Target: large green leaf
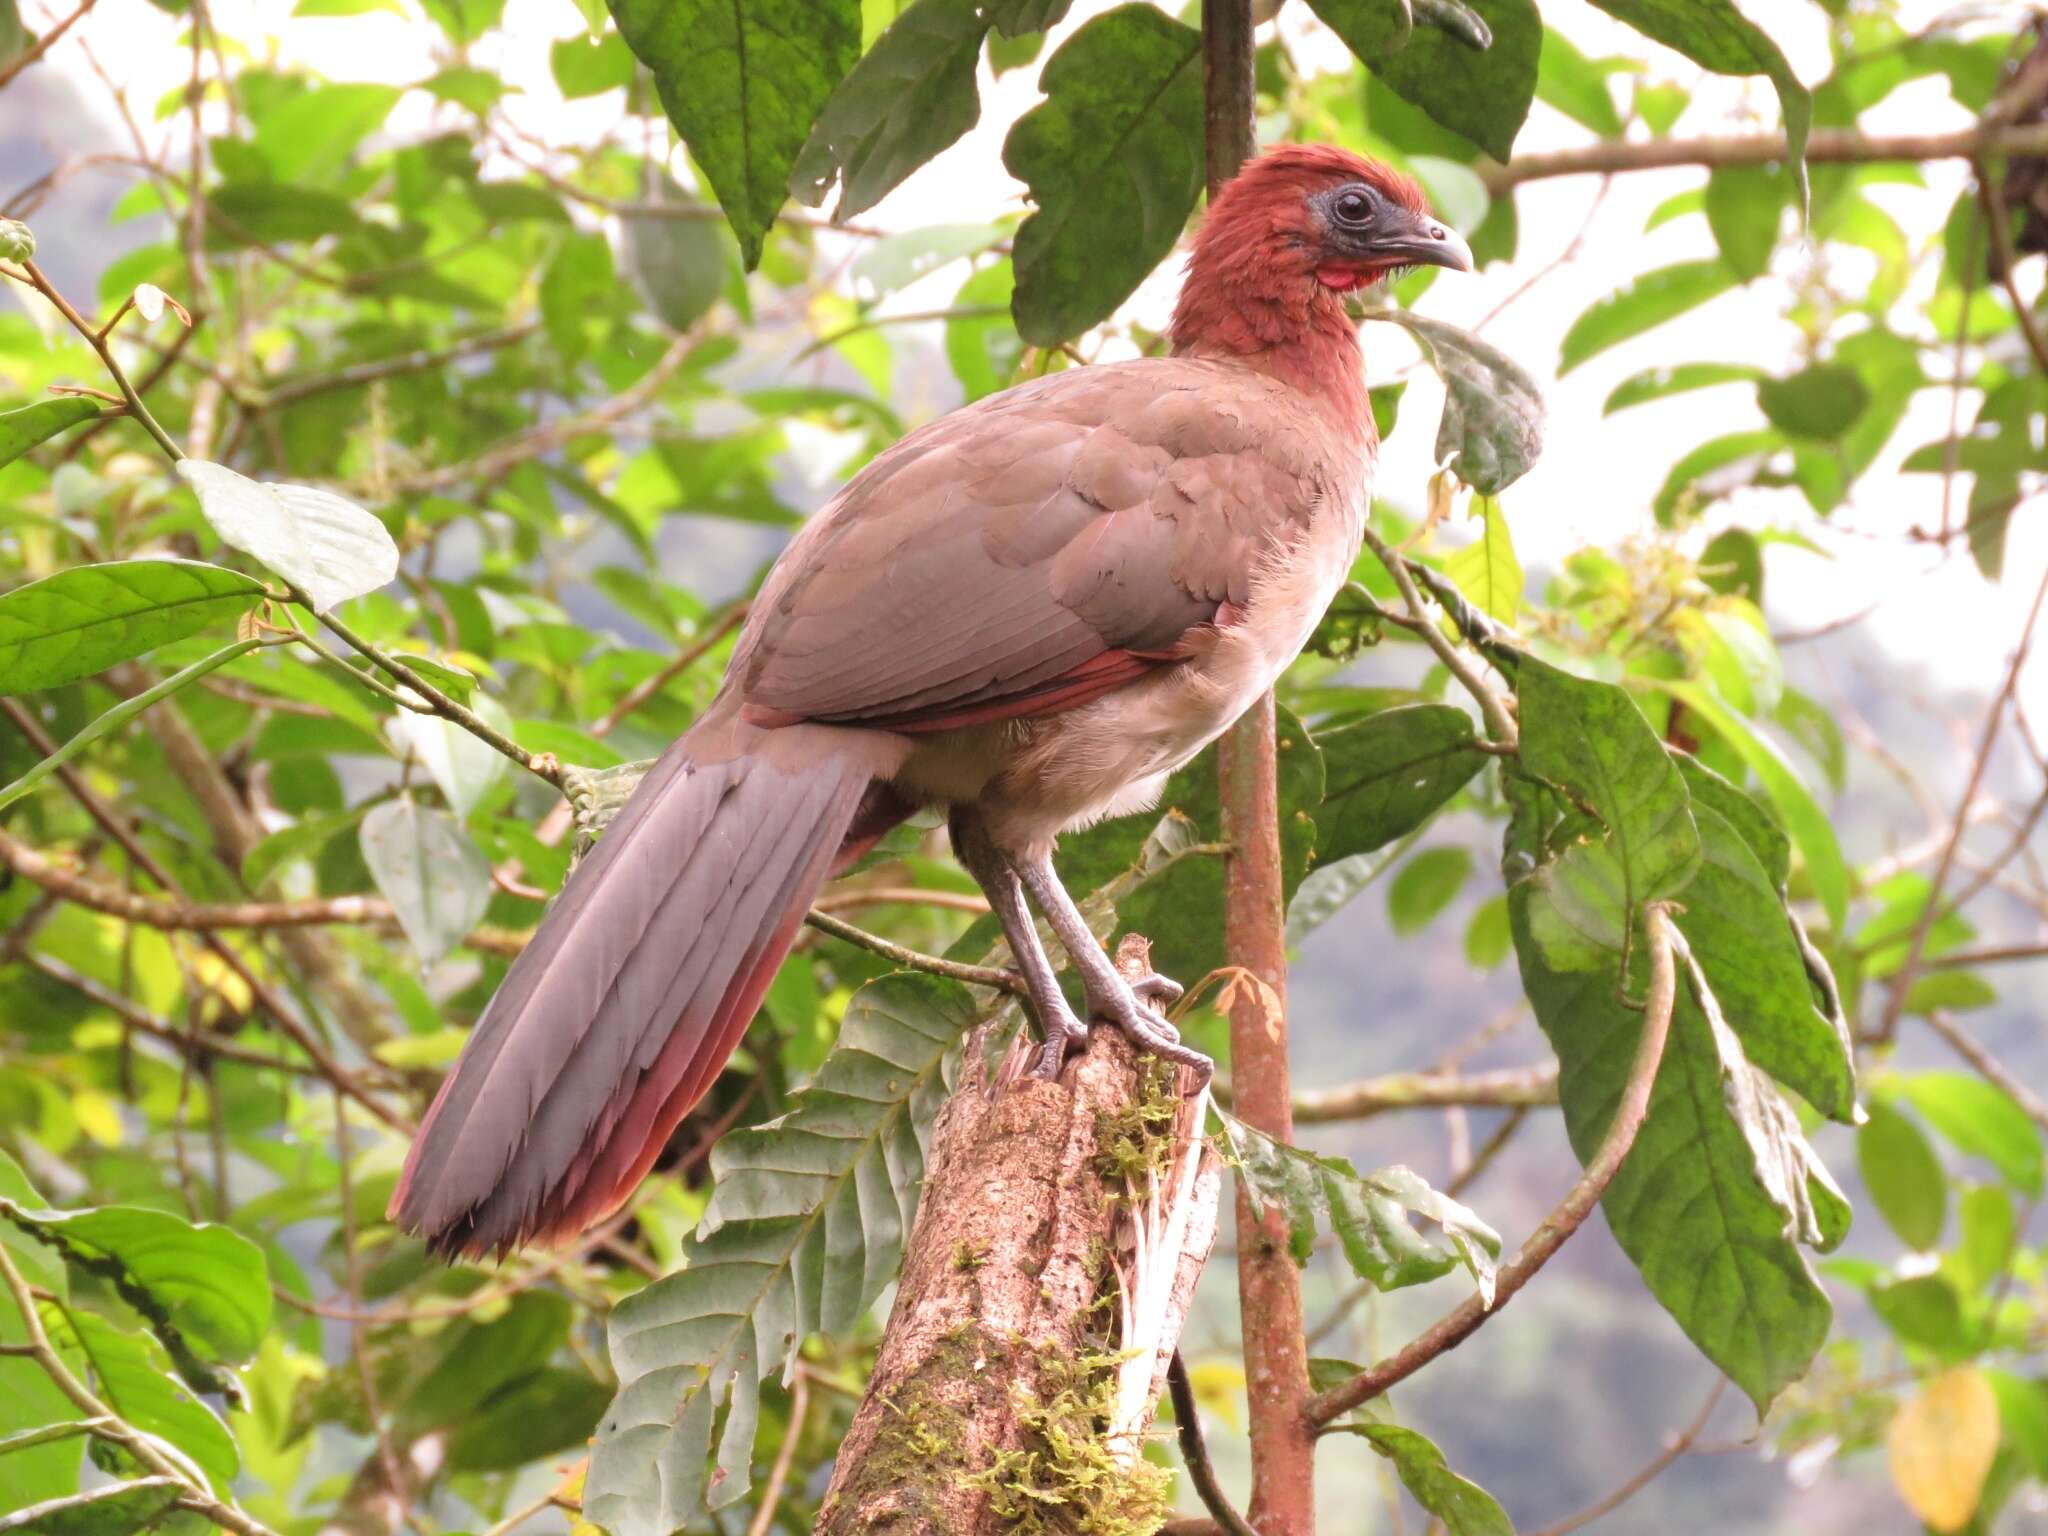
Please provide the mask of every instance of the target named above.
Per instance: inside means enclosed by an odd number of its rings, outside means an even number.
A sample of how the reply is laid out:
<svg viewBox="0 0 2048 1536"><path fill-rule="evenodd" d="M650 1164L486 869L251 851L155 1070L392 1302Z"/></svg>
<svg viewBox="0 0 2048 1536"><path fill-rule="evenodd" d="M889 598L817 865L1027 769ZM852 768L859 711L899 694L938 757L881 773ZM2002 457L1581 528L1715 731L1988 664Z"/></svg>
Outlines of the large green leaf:
<svg viewBox="0 0 2048 1536"><path fill-rule="evenodd" d="M1704 198L1706 217L1725 262L1745 284L1764 274L1775 249L1784 198L1784 183L1776 168L1752 166L1716 167L1710 174Z"/></svg>
<svg viewBox="0 0 2048 1536"><path fill-rule="evenodd" d="M1568 38L1548 26L1543 31L1536 88L1536 98L1603 138L1620 138L1624 126L1607 80L1614 67L1610 61L1590 61Z"/></svg>
<svg viewBox="0 0 2048 1536"><path fill-rule="evenodd" d="M1695 971L1681 987L1647 1119L1603 1199L1610 1226L1651 1290L1696 1345L1762 1407L1802 1374L1827 1335L1832 1309L1791 1235L1822 1246L1839 1237L1847 1212L1800 1138L1796 1119L1746 1057L1703 980ZM1560 1059L1560 1097L1571 1143L1581 1159L1591 1158L1604 1135L1630 1074L1644 1015L1621 998L1620 952L1585 942L1566 950L1543 935L1573 926L1556 908L1557 891L1541 870L1511 887L1510 912L1525 990Z"/></svg>
<svg viewBox="0 0 2048 1536"><path fill-rule="evenodd" d="M1421 704L1386 710L1319 734L1314 740L1323 754L1325 789L1315 810L1317 859L1321 865L1378 849L1422 825L1484 766L1488 756L1479 748L1470 716L1449 705Z"/></svg>
<svg viewBox="0 0 2048 1536"><path fill-rule="evenodd" d="M1497 500L1490 495L1476 498L1474 510L1482 525L1479 537L1444 559L1444 571L1474 607L1492 618L1512 627L1520 613L1525 579L1506 520Z"/></svg>
<svg viewBox="0 0 2048 1536"><path fill-rule="evenodd" d="M1764 74L1770 78L1780 98L1791 163L1802 203L1806 195L1805 147L1813 115L1812 98L1772 39L1738 10L1732 0L1592 0L1595 5L1649 37L1681 53L1711 72L1732 75Z"/></svg>
<svg viewBox="0 0 2048 1536"><path fill-rule="evenodd" d="M1356 1435L1393 1464L1406 1490L1449 1536L1514 1536L1514 1527L1499 1502L1478 1485L1452 1471L1439 1447L1418 1431L1401 1425L1372 1421L1360 1415L1348 1415L1336 1421L1332 1428Z"/></svg>
<svg viewBox="0 0 2048 1536"><path fill-rule="evenodd" d="M1562 341L1559 370L1562 375L1598 353L1630 339L1704 303L1736 285L1737 275L1725 262L1718 260L1681 263L1647 272L1595 302L1575 320Z"/></svg>
<svg viewBox="0 0 2048 1536"><path fill-rule="evenodd" d="M1772 744L1699 682L1679 680L1659 684L1710 725L1741 757L1758 778L1805 859L1807 871L1832 926L1839 930L1845 914L1848 894L1848 875L1833 824L1797 773Z"/></svg>
<svg viewBox="0 0 2048 1536"><path fill-rule="evenodd" d="M665 111L708 179L740 243L745 266L751 270L760 260L764 236L787 197L792 168L827 100L860 56L860 0L607 0L620 32L637 58L652 72Z"/></svg>
<svg viewBox="0 0 2048 1536"><path fill-rule="evenodd" d="M1764 376L1762 370L1751 364L1729 364L1705 362L1655 366L1630 376L1612 390L1603 404L1603 415L1676 394L1738 382L1753 383Z"/></svg>
<svg viewBox="0 0 2048 1536"><path fill-rule="evenodd" d="M1749 1057L1828 1116L1849 1123L1855 1112L1853 1057L1845 1022L1819 1009L1802 953L1776 890L1746 842L1729 822L1697 801L1693 811L1704 857L1685 890L1677 920Z"/></svg>
<svg viewBox="0 0 2048 1536"><path fill-rule="evenodd" d="M127 1423L165 1440L192 1459L220 1492L231 1486L241 1463L236 1443L219 1417L172 1373L169 1360L156 1340L146 1335L125 1332L98 1315L78 1309L45 1305L41 1316L54 1345L79 1352L100 1395Z"/></svg>
<svg viewBox="0 0 2048 1536"><path fill-rule="evenodd" d="M0 595L0 691L10 694L32 692L86 677L212 626L230 624L263 596L263 584L239 572L204 563L158 557L72 567Z"/></svg>
<svg viewBox="0 0 2048 1536"><path fill-rule="evenodd" d="M74 396L40 401L25 407L0 414L0 467L10 463L34 447L70 427L100 415L100 408L92 399Z"/></svg>
<svg viewBox="0 0 2048 1536"><path fill-rule="evenodd" d="M1426 1282L1464 1266L1490 1305L1500 1244L1498 1235L1466 1207L1435 1190L1406 1167L1394 1166L1360 1175L1348 1161L1287 1145L1219 1110L1224 1145L1255 1208L1275 1206L1288 1218L1291 1250L1297 1262L1306 1264L1320 1229L1332 1232L1355 1274L1384 1291ZM1443 1233L1441 1241L1413 1225L1412 1218L1421 1217Z"/></svg>
<svg viewBox="0 0 2048 1536"><path fill-rule="evenodd" d="M1832 442L1839 439L1854 426L1872 399L1858 372L1839 364L1813 364L1784 379L1762 378L1757 384L1758 403L1772 424L1795 436Z"/></svg>
<svg viewBox="0 0 2048 1536"><path fill-rule="evenodd" d="M1522 762L1529 772L1575 793L1606 825L1625 884L1625 904L1633 910L1684 885L1699 861L1700 842L1682 775L1628 693L1614 685L1578 678L1532 658L1523 658L1517 675L1522 728Z"/></svg>
<svg viewBox="0 0 2048 1536"><path fill-rule="evenodd" d="M1478 492L1492 497L1526 473L1541 453L1546 411L1538 385L1523 367L1485 340L1459 328L1408 310L1375 311L1374 317L1399 324L1415 336L1429 362L1445 381L1446 397L1435 446L1436 459Z"/></svg>
<svg viewBox="0 0 2048 1536"><path fill-rule="evenodd" d="M976 68L988 23L979 0L920 0L903 11L839 84L819 115L791 173L791 192L808 205L820 205L835 180L842 186L836 217L849 217L871 207L919 167L967 133L980 115Z"/></svg>
<svg viewBox="0 0 2048 1536"><path fill-rule="evenodd" d="M155 1476L99 1486L38 1508L19 1507L0 1514L0 1530L20 1536L123 1536L160 1527L185 1491L177 1477Z"/></svg>
<svg viewBox="0 0 2048 1536"><path fill-rule="evenodd" d="M1146 4L1132 2L1102 14L1074 33L1044 67L1039 84L1047 99L1018 120L1004 144L1004 165L1029 187L1037 210L1018 229L1013 256L1017 284L1013 306L1019 332L1029 343L1054 345L1105 319L1174 247L1201 190L1203 101L1200 34Z"/></svg>
<svg viewBox="0 0 2048 1536"><path fill-rule="evenodd" d="M1940 1071L1915 1073L1902 1080L1901 1093L1938 1133L1962 1151L1987 1160L2017 1191L2038 1199L2044 1187L2044 1136L2023 1108L1999 1087L1970 1073Z"/></svg>
<svg viewBox="0 0 2048 1536"><path fill-rule="evenodd" d="M1532 0L1467 0L1492 40L1482 49L1457 28L1408 27L1408 7L1395 0L1312 0L1312 7L1385 84L1437 122L1474 143L1498 160L1507 160L1536 91L1542 27ZM1416 7L1416 20L1423 20L1422 7Z"/></svg>
<svg viewBox="0 0 2048 1536"><path fill-rule="evenodd" d="M166 1212L139 1207L111 1206L72 1211L34 1210L0 1198L0 1217L52 1244L73 1265L107 1281L156 1328L183 1372L204 1390L216 1390L206 1372L193 1370L192 1359L215 1365L237 1365L253 1357L270 1327L273 1307L267 1267L261 1251L246 1238L225 1226L192 1223Z"/></svg>
<svg viewBox="0 0 2048 1536"><path fill-rule="evenodd" d="M1873 1203L1907 1245L1918 1252L1931 1252L1939 1246L1946 1220L1948 1189L1946 1175L1925 1136L1913 1121L1883 1100L1874 1100L1868 1107L1866 1121L1857 1134L1859 1166Z"/></svg>
<svg viewBox="0 0 2048 1536"><path fill-rule="evenodd" d="M786 1359L810 1332L848 1330L894 1275L914 1213L930 1121L946 1089L941 1067L976 1015L973 1000L960 984L923 975L895 974L867 985L849 1004L833 1054L780 1119L723 1137L713 1152L716 1188L699 1235L685 1246L685 1267L627 1299L612 1314L609 1342L621 1389L595 1440L586 1495L588 1516L615 1536L664 1536L742 1498L748 1487L761 1374ZM707 1473L715 1441L717 1472Z"/></svg>

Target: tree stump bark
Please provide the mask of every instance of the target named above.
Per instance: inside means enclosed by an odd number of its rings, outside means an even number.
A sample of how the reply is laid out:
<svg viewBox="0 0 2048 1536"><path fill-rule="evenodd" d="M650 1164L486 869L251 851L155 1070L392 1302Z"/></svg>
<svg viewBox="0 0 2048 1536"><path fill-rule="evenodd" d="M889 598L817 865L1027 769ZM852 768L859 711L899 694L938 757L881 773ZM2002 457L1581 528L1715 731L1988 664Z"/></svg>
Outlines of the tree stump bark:
<svg viewBox="0 0 2048 1536"><path fill-rule="evenodd" d="M1188 1099L1161 1065L1139 1060L1118 1031L1100 1026L1055 1083L1021 1078L1023 1041L992 1070L975 1040L959 1087L937 1118L927 1176L877 1366L840 1452L815 1531L824 1536L884 1531L905 1536L993 1536L999 1532L1153 1532L1165 1516L1165 1473L1142 1460L1142 1441L1215 1231L1221 1163L1200 1138L1207 1092ZM1129 975L1147 970L1144 939L1127 939L1118 959Z"/></svg>

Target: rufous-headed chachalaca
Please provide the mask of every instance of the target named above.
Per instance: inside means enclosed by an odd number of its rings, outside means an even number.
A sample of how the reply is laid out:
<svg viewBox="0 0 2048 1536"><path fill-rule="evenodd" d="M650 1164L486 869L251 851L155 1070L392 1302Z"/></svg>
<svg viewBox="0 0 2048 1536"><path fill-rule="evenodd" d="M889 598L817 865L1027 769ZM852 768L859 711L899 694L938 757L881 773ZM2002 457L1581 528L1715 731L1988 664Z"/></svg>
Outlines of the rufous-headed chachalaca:
<svg viewBox="0 0 2048 1536"><path fill-rule="evenodd" d="M734 1051L820 885L918 807L946 807L955 853L984 889L1023 975L1046 1042L1033 1069L1051 1075L1084 1032L1037 937L1026 902L1041 912L1081 977L1091 1015L1114 1021L1145 1049L1207 1069L1160 1013L1178 987L1120 977L1055 874L1051 853L1061 830L1151 807L1167 777L1236 719L1299 653L1359 552L1377 445L1347 293L1416 263L1470 270L1470 252L1403 175L1335 147L1287 144L1260 155L1218 194L1196 237L1171 327L1172 355L1064 370L987 397L912 432L864 468L793 540L763 582L716 700L646 776L512 966L431 1107L392 1201L395 1220L442 1252L479 1254L584 1231L626 1199Z"/></svg>

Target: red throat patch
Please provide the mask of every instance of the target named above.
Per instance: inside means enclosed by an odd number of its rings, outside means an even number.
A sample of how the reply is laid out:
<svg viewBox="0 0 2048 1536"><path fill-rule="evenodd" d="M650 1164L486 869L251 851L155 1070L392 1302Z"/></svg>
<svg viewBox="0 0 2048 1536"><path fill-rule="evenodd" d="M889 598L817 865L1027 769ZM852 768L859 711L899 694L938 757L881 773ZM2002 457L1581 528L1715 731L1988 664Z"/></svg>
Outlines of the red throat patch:
<svg viewBox="0 0 2048 1536"><path fill-rule="evenodd" d="M1315 277L1324 286L1336 292L1347 292L1369 286L1379 278L1379 272L1371 268L1337 265L1324 265L1315 269Z"/></svg>

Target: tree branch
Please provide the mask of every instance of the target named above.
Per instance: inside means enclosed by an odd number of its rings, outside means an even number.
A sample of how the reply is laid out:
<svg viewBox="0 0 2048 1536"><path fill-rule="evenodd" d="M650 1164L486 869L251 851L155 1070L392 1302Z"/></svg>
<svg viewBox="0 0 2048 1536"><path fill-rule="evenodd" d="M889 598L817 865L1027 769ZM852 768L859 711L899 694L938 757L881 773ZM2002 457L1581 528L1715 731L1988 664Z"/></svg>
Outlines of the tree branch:
<svg viewBox="0 0 2048 1536"><path fill-rule="evenodd" d="M1789 153L1783 134L1750 135L1606 142L1514 157L1508 164L1483 164L1475 168L1490 194L1499 195L1527 182L1576 175L1606 175L1693 165L1707 167L1760 166L1783 162ZM1938 134L1867 135L1849 130L1821 129L1810 134L1805 157L1809 164L1972 159L1991 155L2048 153L2048 123L2013 127L1982 124Z"/></svg>
<svg viewBox="0 0 2048 1536"><path fill-rule="evenodd" d="M1539 1107L1557 1104L1558 1069L1555 1062L1473 1074L1422 1072L1388 1074L1326 1089L1299 1091L1294 1098L1294 1117L1297 1123L1318 1123L1362 1119L1396 1109L1463 1107Z"/></svg>
<svg viewBox="0 0 2048 1536"><path fill-rule="evenodd" d="M1492 739L1504 745L1518 746L1519 738L1517 727L1497 694L1431 620L1410 572L1410 563L1368 527L1364 531L1364 541L1371 547L1398 586L1412 615L1420 622L1416 631L1452 675L1478 703Z"/></svg>
<svg viewBox="0 0 2048 1536"><path fill-rule="evenodd" d="M1627 1082L1601 1144L1574 1187L1497 1275L1494 1301L1490 1310L1476 1293L1392 1356L1308 1401L1304 1417L1320 1431L1343 1413L1377 1397L1468 1338L1510 1301L1585 1221L1627 1155L1645 1119L1676 1004L1677 972L1674 954L1685 954L1684 943L1663 904L1652 904L1646 911L1646 935L1651 953L1651 974L1642 1032Z"/></svg>
<svg viewBox="0 0 2048 1536"><path fill-rule="evenodd" d="M1229 1536L1258 1536L1230 1502L1220 1484L1208 1453L1192 1385L1182 1354L1176 1349L1169 1364L1168 1379L1174 1413L1176 1434L1191 1484L1218 1527Z"/></svg>
<svg viewBox="0 0 2048 1536"><path fill-rule="evenodd" d="M0 68L0 87L4 87L18 74L41 59L58 40L75 24L94 8L98 0L83 0L76 10L53 27L20 55Z"/></svg>

